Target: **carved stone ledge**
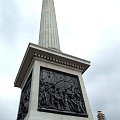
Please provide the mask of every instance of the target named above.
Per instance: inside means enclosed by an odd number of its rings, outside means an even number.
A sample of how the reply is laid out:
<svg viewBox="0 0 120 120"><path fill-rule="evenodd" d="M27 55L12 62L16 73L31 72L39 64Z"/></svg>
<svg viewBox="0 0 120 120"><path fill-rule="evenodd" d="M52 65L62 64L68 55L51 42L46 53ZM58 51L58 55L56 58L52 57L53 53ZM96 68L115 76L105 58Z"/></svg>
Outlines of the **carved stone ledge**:
<svg viewBox="0 0 120 120"><path fill-rule="evenodd" d="M73 64L69 62L64 61L54 58L40 54L36 53L34 53L33 56L43 59L54 62L60 64L65 65L71 67L76 68L80 70L84 70L84 67L76 65L77 64Z"/></svg>
<svg viewBox="0 0 120 120"><path fill-rule="evenodd" d="M30 65L33 61L34 56L35 57L45 60L53 62L58 64L67 66L80 70L82 74L87 70L90 65L90 61L89 61L79 58L73 56L60 52L49 49L44 48L34 44L30 43L28 46L28 47L25 54L19 70L14 83L14 86L17 87L21 88L23 86L21 86L23 82L26 72L27 71L28 71Z"/></svg>

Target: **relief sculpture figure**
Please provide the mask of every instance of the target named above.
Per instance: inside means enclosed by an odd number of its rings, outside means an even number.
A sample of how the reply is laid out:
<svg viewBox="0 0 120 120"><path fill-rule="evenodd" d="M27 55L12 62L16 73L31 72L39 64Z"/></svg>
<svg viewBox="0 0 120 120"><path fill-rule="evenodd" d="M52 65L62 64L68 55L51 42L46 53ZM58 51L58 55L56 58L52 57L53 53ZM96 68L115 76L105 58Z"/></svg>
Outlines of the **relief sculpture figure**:
<svg viewBox="0 0 120 120"><path fill-rule="evenodd" d="M39 91L38 110L46 110L53 111L64 112L78 114L87 114L82 94L77 76L73 76L65 73L55 71L50 69L43 68L42 67L40 76Z"/></svg>

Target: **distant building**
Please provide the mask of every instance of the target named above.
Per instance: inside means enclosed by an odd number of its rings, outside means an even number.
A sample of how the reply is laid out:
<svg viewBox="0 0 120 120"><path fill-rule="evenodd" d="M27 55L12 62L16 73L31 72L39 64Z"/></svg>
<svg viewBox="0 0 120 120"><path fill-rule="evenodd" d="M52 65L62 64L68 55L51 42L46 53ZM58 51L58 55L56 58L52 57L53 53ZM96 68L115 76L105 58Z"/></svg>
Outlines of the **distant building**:
<svg viewBox="0 0 120 120"><path fill-rule="evenodd" d="M106 120L105 117L105 116L100 109L98 112L97 118L99 119L97 120Z"/></svg>

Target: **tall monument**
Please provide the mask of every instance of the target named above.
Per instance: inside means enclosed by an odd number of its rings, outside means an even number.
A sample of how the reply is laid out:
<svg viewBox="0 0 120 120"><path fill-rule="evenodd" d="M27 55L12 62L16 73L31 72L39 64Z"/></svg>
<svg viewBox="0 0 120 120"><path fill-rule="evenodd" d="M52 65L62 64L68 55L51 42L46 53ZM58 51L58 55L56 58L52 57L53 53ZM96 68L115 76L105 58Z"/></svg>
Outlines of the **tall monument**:
<svg viewBox="0 0 120 120"><path fill-rule="evenodd" d="M93 120L93 119L89 103L84 84L83 80L82 75L88 68L90 66L90 62L86 60L69 55L62 52L61 52L60 48L58 32L55 11L54 4L53 0L43 0L41 18L39 38L39 42L38 45L37 45L30 43L29 44L25 54L17 75L14 84L15 87L18 87L22 89L19 107L17 118L17 120Z"/></svg>
<svg viewBox="0 0 120 120"><path fill-rule="evenodd" d="M39 45L43 47L52 49L60 51L59 37L58 34L57 24L55 11L54 4L53 0L43 0L42 7L41 19L40 28L39 41Z"/></svg>

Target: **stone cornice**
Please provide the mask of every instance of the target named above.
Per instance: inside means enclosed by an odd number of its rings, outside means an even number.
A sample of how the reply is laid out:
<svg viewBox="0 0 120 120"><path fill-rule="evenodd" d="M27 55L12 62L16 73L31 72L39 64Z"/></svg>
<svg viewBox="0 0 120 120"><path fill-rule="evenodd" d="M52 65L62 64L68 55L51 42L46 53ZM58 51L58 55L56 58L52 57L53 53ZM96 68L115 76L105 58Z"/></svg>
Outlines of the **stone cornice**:
<svg viewBox="0 0 120 120"><path fill-rule="evenodd" d="M41 54L35 53L34 52L33 56L40 58L44 60L55 62L55 63L60 64L67 66L68 66L79 69L83 71L84 71L85 68L83 67L85 66L81 66L71 62L67 62L65 59L63 62L63 60L52 57Z"/></svg>
<svg viewBox="0 0 120 120"><path fill-rule="evenodd" d="M56 63L57 64L66 66L72 68L80 70L83 74L84 73L90 65L90 61L84 60L70 55L57 51L52 50L50 49L44 48L34 44L30 43L28 46L28 47L25 54L19 70L15 80L14 85L16 87L21 87L21 83L22 83L25 76L31 63L34 57L35 58L39 58L43 60L45 60Z"/></svg>

